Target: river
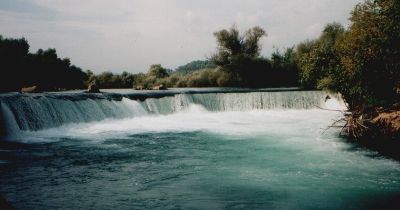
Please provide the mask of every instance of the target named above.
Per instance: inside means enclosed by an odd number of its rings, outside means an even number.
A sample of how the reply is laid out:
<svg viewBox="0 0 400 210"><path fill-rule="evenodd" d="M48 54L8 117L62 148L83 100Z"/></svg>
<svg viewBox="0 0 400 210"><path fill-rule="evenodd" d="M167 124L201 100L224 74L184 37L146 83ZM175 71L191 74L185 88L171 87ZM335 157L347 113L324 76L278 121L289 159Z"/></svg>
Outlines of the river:
<svg viewBox="0 0 400 210"><path fill-rule="evenodd" d="M339 129L325 129L343 116L342 112L325 110L343 110L345 106L338 95L322 91L277 90L211 89L175 89L162 92L139 92L128 90L113 90L103 94L88 94L76 92L28 94L9 93L0 95L1 116L0 159L0 194L18 209L362 209L373 208L393 202L400 197L400 163L383 157L376 153L348 143L338 135Z"/></svg>

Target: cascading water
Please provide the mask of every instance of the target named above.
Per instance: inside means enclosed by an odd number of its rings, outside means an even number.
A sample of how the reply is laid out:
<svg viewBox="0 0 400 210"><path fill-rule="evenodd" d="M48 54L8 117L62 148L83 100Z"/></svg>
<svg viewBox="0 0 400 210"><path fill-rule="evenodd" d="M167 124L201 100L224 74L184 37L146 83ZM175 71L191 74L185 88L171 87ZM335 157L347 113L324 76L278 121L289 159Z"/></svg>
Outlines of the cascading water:
<svg viewBox="0 0 400 210"><path fill-rule="evenodd" d="M7 105L4 105L4 104L0 102L0 122L1 120L0 129L0 136L6 136L14 138L17 137L20 129L18 126L17 122L16 122L13 114Z"/></svg>
<svg viewBox="0 0 400 210"><path fill-rule="evenodd" d="M15 125L10 126L10 121L15 122L21 130L33 131L62 126L66 124L98 121L106 119L116 119L131 118L151 114L169 114L186 109L192 104L200 105L204 107L209 111L246 111L258 109L264 110L269 109L309 109L319 107L326 107L327 98L334 98L337 103L342 103L339 96L323 91L289 91L285 92L262 92L240 93L197 93L193 94L187 93L169 95L159 98L147 98L143 101L130 99L123 96L117 100L112 98L104 98L78 97L74 97L74 94L66 95L49 94L45 95L23 95L17 94L0 97L3 115L8 117L5 127L7 134L14 133L18 130Z"/></svg>
<svg viewBox="0 0 400 210"><path fill-rule="evenodd" d="M363 148L357 148L340 138L338 128L325 129L342 116L343 112L329 111L318 107L332 110L345 109L344 104L338 95L322 91L289 91L273 92L241 90L190 89L149 92L144 91L92 94L76 93L0 94L0 171L0 194L17 209L246 209L349 209L386 209L387 205L393 203L397 205L400 195L400 164Z"/></svg>

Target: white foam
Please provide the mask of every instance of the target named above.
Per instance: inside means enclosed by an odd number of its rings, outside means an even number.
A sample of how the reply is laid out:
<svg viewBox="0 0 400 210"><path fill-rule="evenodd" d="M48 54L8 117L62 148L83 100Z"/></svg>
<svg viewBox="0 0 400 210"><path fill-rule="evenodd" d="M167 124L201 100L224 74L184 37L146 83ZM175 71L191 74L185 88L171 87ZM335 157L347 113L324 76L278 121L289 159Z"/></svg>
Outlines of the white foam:
<svg viewBox="0 0 400 210"><path fill-rule="evenodd" d="M256 110L248 111L210 112L200 105L190 105L190 106L176 113L168 115L145 115L138 117L116 120L104 120L99 122L71 124L60 127L34 132L26 132L27 136L35 137L31 140L37 141L38 138L49 139L60 139L65 138L84 139L96 141L101 141L112 138L127 138L131 135L143 133L182 132L202 131L224 135L235 136L275 135L283 137L287 136L306 135L313 133L320 132L336 119L340 117L340 113L314 109L310 110Z"/></svg>
<svg viewBox="0 0 400 210"><path fill-rule="evenodd" d="M325 127L331 122L328 118L342 114L338 112L331 113L327 111L319 110L315 107L338 110L344 110L345 106L340 96L322 91L302 91L298 92L263 92L241 93L178 94L173 97L155 98L149 98L144 101L138 101L124 98L120 101L97 99L78 100L76 101L53 99L49 97L42 97L38 99L30 97L26 98L10 99L9 103L13 105L13 109L17 110L13 115L7 106L2 106L2 111L6 117L6 130L15 139L24 139L21 141L41 141L55 140L69 137L82 139L101 140L112 138L124 138L133 134L151 132L179 132L200 131L230 135L252 135L260 133L272 135L278 135L284 132L291 132L295 131L299 133L306 130L315 129L313 123L317 122L319 127ZM28 130L40 130L35 133ZM23 132L23 136L16 136Z"/></svg>
<svg viewBox="0 0 400 210"><path fill-rule="evenodd" d="M343 111L347 110L347 107L343 100L340 99L340 100L336 98L329 98L331 99L327 99L325 103L325 107L326 109L335 110Z"/></svg>

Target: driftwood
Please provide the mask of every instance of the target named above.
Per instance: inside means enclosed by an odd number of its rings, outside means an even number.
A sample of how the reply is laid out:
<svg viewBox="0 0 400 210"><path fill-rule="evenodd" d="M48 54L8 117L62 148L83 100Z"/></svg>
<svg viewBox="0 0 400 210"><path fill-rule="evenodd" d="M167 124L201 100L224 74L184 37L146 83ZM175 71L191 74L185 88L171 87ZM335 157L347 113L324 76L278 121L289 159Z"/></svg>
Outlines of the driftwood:
<svg viewBox="0 0 400 210"><path fill-rule="evenodd" d="M363 136L369 130L369 126L367 126L368 122L372 119L367 118L362 114L357 112L355 113L350 113L346 115L345 116L345 123L340 133L342 135L348 136L349 137L353 139L358 139Z"/></svg>
<svg viewBox="0 0 400 210"><path fill-rule="evenodd" d="M339 119L334 122L323 131L325 132L331 128L340 128L340 130L339 135L349 137L353 139L357 139L363 136L369 129L368 122L372 119L364 117L364 115L360 113L356 112L347 112L340 110L327 110L330 111L338 111L343 113L344 117ZM323 109L326 110L328 109Z"/></svg>
<svg viewBox="0 0 400 210"><path fill-rule="evenodd" d="M377 137L381 139L386 138L391 139L400 137L400 104L396 104L385 108L381 107L370 108L367 110L360 110L349 112L344 112L344 117L332 123L325 131L331 128L340 128L340 135L345 136L351 139L357 140L365 138L372 138ZM328 110L331 111L341 111L339 110Z"/></svg>

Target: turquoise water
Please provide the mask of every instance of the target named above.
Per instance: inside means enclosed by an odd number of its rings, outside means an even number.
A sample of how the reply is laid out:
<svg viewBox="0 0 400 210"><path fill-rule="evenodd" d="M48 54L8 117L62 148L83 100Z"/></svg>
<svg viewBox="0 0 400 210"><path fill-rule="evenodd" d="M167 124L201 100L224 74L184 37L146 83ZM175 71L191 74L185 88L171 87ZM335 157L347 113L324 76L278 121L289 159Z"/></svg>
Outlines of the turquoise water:
<svg viewBox="0 0 400 210"><path fill-rule="evenodd" d="M9 143L2 145L0 171L0 193L18 209L362 209L371 208L394 201L400 196L400 166L398 162L387 159L372 152L351 145L338 138L338 130L324 130L329 124L340 117L340 113L316 109L296 110L258 110L211 112L199 105L190 105L180 111L165 115L145 115L133 118L111 119L86 123L78 123L37 131L26 131L20 143Z"/></svg>
<svg viewBox="0 0 400 210"><path fill-rule="evenodd" d="M326 128L342 116L343 112L323 110L317 107L343 110L343 103L337 95L321 91L298 91L274 92L239 90L188 89L184 94L179 89L168 92L127 92L100 94L86 94L75 92L32 94L21 94L13 93L0 95L0 194L18 209L335 209L387 209L400 200L400 163L373 152L348 143L339 137L339 130Z"/></svg>

